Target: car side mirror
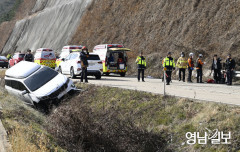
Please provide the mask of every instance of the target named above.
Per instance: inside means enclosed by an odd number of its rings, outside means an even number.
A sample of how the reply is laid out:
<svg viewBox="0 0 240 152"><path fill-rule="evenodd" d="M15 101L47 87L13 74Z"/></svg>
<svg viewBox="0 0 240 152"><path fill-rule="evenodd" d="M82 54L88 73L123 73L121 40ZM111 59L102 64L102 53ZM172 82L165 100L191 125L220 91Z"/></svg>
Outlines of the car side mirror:
<svg viewBox="0 0 240 152"><path fill-rule="evenodd" d="M65 58L62 58L62 61L65 61Z"/></svg>
<svg viewBox="0 0 240 152"><path fill-rule="evenodd" d="M20 93L23 95L27 94L27 91L25 90Z"/></svg>

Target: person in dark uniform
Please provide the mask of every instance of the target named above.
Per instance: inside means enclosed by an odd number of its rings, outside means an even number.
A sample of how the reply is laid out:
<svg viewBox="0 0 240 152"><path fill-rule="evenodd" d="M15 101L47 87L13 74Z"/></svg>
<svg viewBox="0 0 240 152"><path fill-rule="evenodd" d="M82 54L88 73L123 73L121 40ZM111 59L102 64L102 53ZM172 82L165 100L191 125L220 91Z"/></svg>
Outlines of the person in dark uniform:
<svg viewBox="0 0 240 152"><path fill-rule="evenodd" d="M24 57L24 59L25 61L34 62L34 58L33 53L32 55L30 48L29 50L28 48L27 53Z"/></svg>
<svg viewBox="0 0 240 152"><path fill-rule="evenodd" d="M146 68L146 61L145 57L144 57L142 52L139 53L141 54L137 57L136 62L138 66L138 82L140 82L140 75L142 72L142 82L146 82L144 80L144 71Z"/></svg>
<svg viewBox="0 0 240 152"><path fill-rule="evenodd" d="M85 83L88 83L87 74L88 61L87 58L89 57L89 53L87 48L85 46L82 48L82 52L80 53L81 65L82 70L81 77L81 81L82 83L84 78L85 79Z"/></svg>
<svg viewBox="0 0 240 152"><path fill-rule="evenodd" d="M213 59L212 68L211 66L211 71L214 71L214 77L215 83L220 83L221 79L222 75L221 77L221 72L222 68L221 59L217 57L217 54L215 54Z"/></svg>
<svg viewBox="0 0 240 152"><path fill-rule="evenodd" d="M233 72L234 72L235 67L236 63L235 65L235 59L234 61L231 57L231 54L228 54L226 61L225 66L227 77L227 85L232 85Z"/></svg>
<svg viewBox="0 0 240 152"><path fill-rule="evenodd" d="M168 54L166 58L165 57L163 65L165 72L166 70L167 79L166 77L167 85L170 85L171 79L172 71L175 70L175 63L174 58L171 57L171 54L173 53L169 52L168 53Z"/></svg>

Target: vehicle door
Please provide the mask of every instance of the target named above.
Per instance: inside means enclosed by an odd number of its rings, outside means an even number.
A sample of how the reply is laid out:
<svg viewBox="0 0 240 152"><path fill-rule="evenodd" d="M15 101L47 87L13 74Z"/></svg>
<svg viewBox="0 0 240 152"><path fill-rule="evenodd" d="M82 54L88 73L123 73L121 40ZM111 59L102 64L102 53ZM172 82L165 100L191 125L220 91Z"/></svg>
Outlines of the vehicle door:
<svg viewBox="0 0 240 152"><path fill-rule="evenodd" d="M65 61L61 62L61 65L62 71L64 74L68 74L70 70L69 69L69 62L71 61L69 61L71 57L72 54L70 54L63 60Z"/></svg>
<svg viewBox="0 0 240 152"><path fill-rule="evenodd" d="M22 82L14 80L6 80L6 81L5 85L9 88L7 88L9 92L18 97L22 100L29 104L32 104L32 101L30 95L29 97L29 92L27 88L24 86Z"/></svg>
<svg viewBox="0 0 240 152"><path fill-rule="evenodd" d="M75 71L77 69L77 65L79 61L79 53L72 53L71 57L70 58L68 63L69 73L70 75L70 71L71 67L73 67Z"/></svg>

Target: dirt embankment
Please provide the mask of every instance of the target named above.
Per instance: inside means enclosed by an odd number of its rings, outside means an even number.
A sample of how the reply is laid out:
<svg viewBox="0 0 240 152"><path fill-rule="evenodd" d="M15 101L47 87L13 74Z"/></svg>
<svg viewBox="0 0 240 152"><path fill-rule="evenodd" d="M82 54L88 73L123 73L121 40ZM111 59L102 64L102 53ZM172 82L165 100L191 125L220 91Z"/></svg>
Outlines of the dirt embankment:
<svg viewBox="0 0 240 152"><path fill-rule="evenodd" d="M161 67L161 57L166 56L166 52L170 51L174 52L174 57L177 58L182 50L186 52L186 53L195 52L195 56L201 52L209 61L213 54L218 53L224 60L229 52L233 54L235 58L239 61L240 57L240 35L239 30L240 20L240 1L202 0L190 0L174 1L164 0L160 1L154 0L124 0L120 1L114 0L99 0L93 2L86 12L76 33L72 40L72 44L82 44L87 45L91 50L96 44L105 43L122 43L134 51L130 55L131 58L135 58L139 51L143 51L148 57L148 61L150 68L147 72L156 75L155 71ZM134 65L130 69L134 70Z"/></svg>
<svg viewBox="0 0 240 152"><path fill-rule="evenodd" d="M12 21L4 22L1 24L0 25L0 31L1 35L0 40L0 51L2 50L10 35L13 29L16 22L21 19L30 14L30 13L36 2L36 0L24 0L20 5L16 12L14 19ZM12 52L9 53L12 53L15 51L13 49Z"/></svg>

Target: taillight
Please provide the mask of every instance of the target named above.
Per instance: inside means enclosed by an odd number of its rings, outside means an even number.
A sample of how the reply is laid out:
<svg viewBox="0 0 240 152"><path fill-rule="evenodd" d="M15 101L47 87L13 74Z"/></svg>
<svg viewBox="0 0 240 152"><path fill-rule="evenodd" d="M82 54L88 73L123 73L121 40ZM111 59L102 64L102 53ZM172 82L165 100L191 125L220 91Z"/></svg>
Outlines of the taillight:
<svg viewBox="0 0 240 152"><path fill-rule="evenodd" d="M105 66L109 65L107 63L107 58L106 56L105 62Z"/></svg>
<svg viewBox="0 0 240 152"><path fill-rule="evenodd" d="M101 72L103 72L103 69L100 69Z"/></svg>
<svg viewBox="0 0 240 152"><path fill-rule="evenodd" d="M80 62L82 61L77 61L78 64L82 63Z"/></svg>
<svg viewBox="0 0 240 152"><path fill-rule="evenodd" d="M102 64L102 61L101 61L99 62L98 63L98 64Z"/></svg>

